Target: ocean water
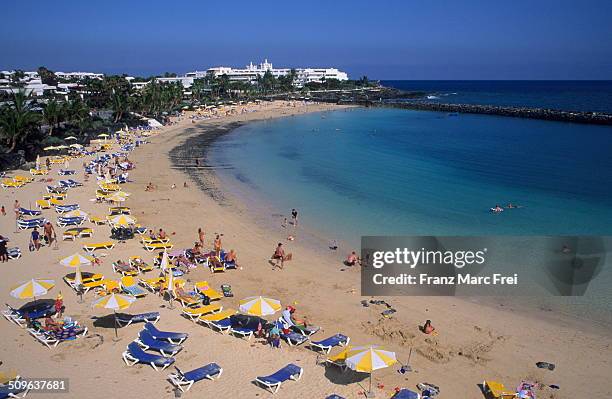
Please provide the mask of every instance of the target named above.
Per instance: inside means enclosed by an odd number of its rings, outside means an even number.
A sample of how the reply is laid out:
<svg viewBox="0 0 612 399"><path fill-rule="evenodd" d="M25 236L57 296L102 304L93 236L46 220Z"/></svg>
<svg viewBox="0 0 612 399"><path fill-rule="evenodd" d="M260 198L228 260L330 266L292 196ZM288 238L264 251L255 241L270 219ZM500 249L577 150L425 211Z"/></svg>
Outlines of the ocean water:
<svg viewBox="0 0 612 399"><path fill-rule="evenodd" d="M428 96L427 101L437 101L443 103L452 103L509 106L519 107L546 108L570 111L584 111L612 113L612 81L411 81L404 80L400 81L381 81L383 85L409 91L425 91Z"/></svg>
<svg viewBox="0 0 612 399"><path fill-rule="evenodd" d="M230 168L219 172L229 185L239 184L281 211L297 207L305 222L330 237L357 243L360 235L549 235L612 234L612 128L606 127L477 115L451 116L443 113L390 109L365 109L364 108L284 118L246 125L223 137L212 149L213 160ZM489 208L510 203L522 206L493 215Z"/></svg>
<svg viewBox="0 0 612 399"><path fill-rule="evenodd" d="M282 215L289 215L290 208L298 208L301 224L309 231L316 231L321 249L333 238L342 243L342 250L358 249L361 235L612 235L612 127L607 127L469 114L453 116L443 113L394 109L356 108L257 122L243 126L220 138L209 150L210 162L223 167L217 173L224 187L247 204L265 222L279 227ZM612 281L612 269L608 267L584 298L537 302L536 308L544 307L612 323L612 297L608 288ZM496 214L490 212L490 207L510 203L521 207ZM510 260L515 248L508 248Z"/></svg>

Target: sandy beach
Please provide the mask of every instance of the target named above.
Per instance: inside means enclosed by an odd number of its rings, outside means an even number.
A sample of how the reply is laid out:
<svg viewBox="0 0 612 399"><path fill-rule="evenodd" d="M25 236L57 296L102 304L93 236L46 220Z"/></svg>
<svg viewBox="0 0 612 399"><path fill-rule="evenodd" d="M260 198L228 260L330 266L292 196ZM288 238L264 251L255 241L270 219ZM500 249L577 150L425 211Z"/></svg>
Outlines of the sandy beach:
<svg viewBox="0 0 612 399"><path fill-rule="evenodd" d="M300 242L298 226L295 242L286 239L292 228L269 229L257 223L246 205L226 194L203 157L184 142L191 140L209 140L249 121L340 109L337 105L272 103L255 106L249 112L193 122L187 114L149 139L150 143L135 149L129 157L136 165L123 189L132 194L126 204L140 224L154 230L162 228L170 234L176 249L192 247L200 227L206 232L206 249L211 249L215 233L222 233L223 248L237 250L240 269L213 274L202 266L186 275L189 288L193 282L205 280L218 290L221 284L231 284L235 297L220 300L225 309L238 309L238 300L256 294L279 299L283 305L296 306L298 316L322 328L312 339L322 339L339 332L349 336L354 345L381 344L397 353L399 361L406 363L412 347L411 373L399 374L397 365L374 373L374 390L379 398L390 398L396 387L415 389L416 383L429 382L441 387L440 398L484 398L478 385L485 379L499 381L513 388L523 379L561 386L558 391L547 387L538 392L540 398L604 398L612 395L611 371L612 339L609 329L587 326L544 311L525 313L507 306L487 306L470 300L441 297L381 297L398 311L390 317L382 317L383 305L362 306L360 292L360 270L343 267L338 255L315 251ZM105 316L109 312L91 308L94 293L85 294L83 304L61 278L72 270L58 264L58 260L81 250L82 243L107 241L109 226L94 226L94 237L60 242L57 249L44 247L38 252L28 252L29 229L16 232L12 206L16 198L24 207L33 209L36 200L41 198L47 184L37 181L18 189L0 190L1 204L7 208L7 216L0 216L0 231L24 252L22 258L1 264L0 293L3 302L17 308L24 303L8 295L12 286L31 278L55 279L57 285L46 297L53 298L61 290L68 314L89 328L88 336L47 349L18 326L0 319L0 372L15 370L25 378L69 378L69 394L44 395L56 398L103 398L119 396L165 398L175 397L172 385L165 379L172 369L156 373L149 365L126 366L120 355L143 327L140 323L119 329L117 340L112 328L95 325L92 316ZM187 371L215 361L225 369L219 381L201 381L182 397L267 398L274 396L252 382L257 375L268 375L290 362L305 369L301 381L284 383L275 398L323 398L334 393L350 398L360 398L368 383L367 375L321 366L322 356L303 346L272 349L259 339L244 340L212 331L181 316L180 305L174 302L173 309L157 295L151 293L134 303L127 313L159 311L158 329L190 333L183 351L176 356L176 366ZM117 244L113 250L97 251L104 263L83 269L119 280L110 263L138 254L151 264L154 254L146 252L136 239ZM67 203L78 203L84 211L96 216L106 216L108 205L92 202L96 185L94 178L69 192ZM277 243L282 241L294 258L281 270L274 270L269 260ZM434 336L422 334L417 327L430 318L439 333ZM74 159L70 167L77 169L76 180L83 181L82 159ZM534 363L541 361L555 363L555 371L538 369ZM56 215L52 209L43 211L43 215L55 223ZM49 176L59 181L57 164ZM157 187L154 191L144 191L149 181ZM60 237L64 229L54 226Z"/></svg>

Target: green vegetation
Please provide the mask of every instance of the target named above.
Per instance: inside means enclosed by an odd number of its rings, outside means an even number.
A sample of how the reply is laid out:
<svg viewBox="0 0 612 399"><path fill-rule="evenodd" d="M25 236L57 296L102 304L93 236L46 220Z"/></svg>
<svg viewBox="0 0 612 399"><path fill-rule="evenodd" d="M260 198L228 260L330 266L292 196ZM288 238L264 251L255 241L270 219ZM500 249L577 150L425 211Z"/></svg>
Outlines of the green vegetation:
<svg viewBox="0 0 612 399"><path fill-rule="evenodd" d="M293 69L289 75L276 78L269 71L252 83L244 81L230 81L227 75L217 76L208 73L204 78L195 80L191 88L185 90L180 82L165 82L157 78L177 77L175 73L166 72L163 76L155 76L147 78L135 78L132 83L123 75L106 76L102 79L88 78L72 80L56 76L54 72L45 67L40 67L37 71L43 84L55 86L61 83L70 83L69 93L46 91L44 97L32 97L25 91L23 79L25 75L23 71L16 71L11 77L11 86L15 88L13 93L1 93L0 98L0 153L10 153L23 149L28 158L33 158L43 147L61 142L63 137L76 136L82 143L104 131L113 131L125 126L141 125L143 116L162 120L183 108L226 101L250 100L269 96L296 93L306 96L310 91L329 90L347 90L377 86L366 77L353 81L326 80L320 83L311 82L300 88L296 88L297 73ZM137 89L133 83L147 83Z"/></svg>

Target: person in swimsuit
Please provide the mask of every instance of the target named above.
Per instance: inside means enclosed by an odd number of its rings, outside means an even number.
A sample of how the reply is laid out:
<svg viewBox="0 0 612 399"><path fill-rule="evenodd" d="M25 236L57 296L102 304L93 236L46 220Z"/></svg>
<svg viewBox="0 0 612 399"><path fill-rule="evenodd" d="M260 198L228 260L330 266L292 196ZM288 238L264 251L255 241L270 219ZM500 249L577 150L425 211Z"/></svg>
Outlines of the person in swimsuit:
<svg viewBox="0 0 612 399"><path fill-rule="evenodd" d="M0 234L0 261L4 262L8 262L9 258L8 259L7 243L6 239L2 236Z"/></svg>
<svg viewBox="0 0 612 399"><path fill-rule="evenodd" d="M41 246L40 239L40 234L37 227L34 227L34 228L31 234L31 241L33 246L37 251L39 250Z"/></svg>
<svg viewBox="0 0 612 399"><path fill-rule="evenodd" d="M294 207L291 212L292 221L293 225L297 227L298 223L298 213L296 209Z"/></svg>
<svg viewBox="0 0 612 399"><path fill-rule="evenodd" d="M278 243L278 245L273 255L272 259L276 260L275 261L275 267L279 267L279 263L280 265L280 269L284 269L285 252L283 246L282 248L282 243Z"/></svg>
<svg viewBox="0 0 612 399"><path fill-rule="evenodd" d="M44 226L44 237L48 244L49 246L52 243L55 237L55 231L51 223L47 222Z"/></svg>

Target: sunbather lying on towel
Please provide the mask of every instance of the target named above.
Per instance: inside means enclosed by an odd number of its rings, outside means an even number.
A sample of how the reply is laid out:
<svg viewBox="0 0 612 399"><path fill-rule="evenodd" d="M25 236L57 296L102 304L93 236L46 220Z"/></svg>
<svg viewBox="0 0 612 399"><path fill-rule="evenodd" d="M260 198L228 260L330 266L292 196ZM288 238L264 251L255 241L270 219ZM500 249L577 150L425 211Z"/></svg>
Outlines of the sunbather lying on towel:
<svg viewBox="0 0 612 399"><path fill-rule="evenodd" d="M137 270L125 262L121 260L117 260L115 263L115 267L119 270L123 272L136 272Z"/></svg>
<svg viewBox="0 0 612 399"><path fill-rule="evenodd" d="M194 300L198 300L201 298L200 297L197 293L193 292L189 292L185 291L178 283L174 285L176 286L175 287L174 291L177 297L184 298L190 298Z"/></svg>

